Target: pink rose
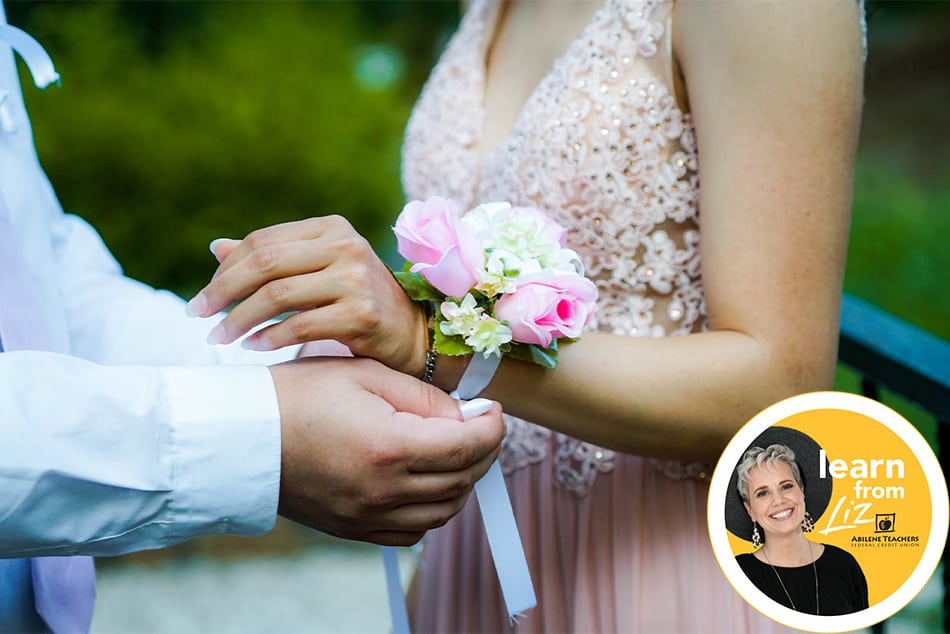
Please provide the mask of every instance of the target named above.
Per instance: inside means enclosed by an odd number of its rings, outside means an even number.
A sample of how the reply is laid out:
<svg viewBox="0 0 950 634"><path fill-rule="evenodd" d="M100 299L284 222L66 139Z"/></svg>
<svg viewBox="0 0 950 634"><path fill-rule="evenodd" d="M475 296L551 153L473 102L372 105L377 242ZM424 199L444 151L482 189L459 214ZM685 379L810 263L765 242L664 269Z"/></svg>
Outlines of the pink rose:
<svg viewBox="0 0 950 634"><path fill-rule="evenodd" d="M460 212L457 204L452 200L439 197L431 197L424 201L413 201L408 203L398 217L394 227L399 253L412 264L411 271L420 273L433 287L450 297L461 297L476 284L476 271L484 266L484 253L476 235L472 232L460 231Z"/></svg>
<svg viewBox="0 0 950 634"><path fill-rule="evenodd" d="M569 273L557 273L550 277L534 279L518 286L514 292L501 297L495 304L495 315L500 320L508 322L514 341L527 344L534 344L547 348L556 337L578 338L594 312L598 292L595 284L585 277Z"/></svg>

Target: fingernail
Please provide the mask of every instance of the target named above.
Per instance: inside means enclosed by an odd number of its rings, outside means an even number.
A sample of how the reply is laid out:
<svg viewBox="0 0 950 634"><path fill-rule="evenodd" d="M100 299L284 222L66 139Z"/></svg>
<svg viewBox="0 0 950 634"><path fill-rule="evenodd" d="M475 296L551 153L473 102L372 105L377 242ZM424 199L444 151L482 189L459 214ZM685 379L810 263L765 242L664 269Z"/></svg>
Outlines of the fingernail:
<svg viewBox="0 0 950 634"><path fill-rule="evenodd" d="M207 309L207 302L201 292L187 303L185 310L186 315L190 317L202 316Z"/></svg>
<svg viewBox="0 0 950 634"><path fill-rule="evenodd" d="M467 402L461 403L459 407L464 420L466 420L483 414L490 410L492 406L492 400L481 398L477 398Z"/></svg>
<svg viewBox="0 0 950 634"><path fill-rule="evenodd" d="M209 333L207 339L207 343L211 345L217 345L223 342L226 338L227 333L223 323L218 323Z"/></svg>
<svg viewBox="0 0 950 634"><path fill-rule="evenodd" d="M217 238L219 239L212 240L209 245L209 249L212 254L216 256L216 249L219 244L228 240L227 238Z"/></svg>

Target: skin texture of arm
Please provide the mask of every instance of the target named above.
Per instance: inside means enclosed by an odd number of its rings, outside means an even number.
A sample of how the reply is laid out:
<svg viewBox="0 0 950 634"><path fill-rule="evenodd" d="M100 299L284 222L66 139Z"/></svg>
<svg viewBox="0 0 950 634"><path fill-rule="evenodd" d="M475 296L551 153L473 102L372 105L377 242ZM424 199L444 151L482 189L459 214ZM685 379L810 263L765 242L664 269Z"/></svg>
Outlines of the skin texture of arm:
<svg viewBox="0 0 950 634"><path fill-rule="evenodd" d="M837 351L838 314L849 227L853 170L862 101L862 54L857 3L702 1L682 0L674 8L674 54L683 77L696 130L700 167L700 203L703 279L710 331L661 339L630 338L602 333L588 333L578 342L562 347L559 364L554 372L506 358L484 396L500 401L509 413L608 448L636 454L685 460L714 458L739 426L761 409L789 395L831 387ZM279 265L264 276L240 265L237 250L223 261L220 276L201 295L206 315L287 274L303 278L304 269ZM372 306L372 314L388 316L376 324L387 331L378 338L411 341L408 357L369 353L394 368L418 374L425 345L415 312L397 304ZM448 390L455 387L467 360L439 357L434 383ZM279 341L337 338L326 320L313 319L310 325ZM285 310L313 307L307 300L270 304L251 295L261 320ZM374 272L375 285L385 278Z"/></svg>
<svg viewBox="0 0 950 634"><path fill-rule="evenodd" d="M711 331L675 338L644 340L594 333L563 349L558 369L550 373L505 362L485 395L503 402L506 411L613 449L682 459L714 456L742 423L765 406L792 394L831 387L836 356L839 306L850 215L853 166L860 120L862 63L856 3L706 2L678 2L673 20L675 52L682 69L696 128L700 163L703 278Z"/></svg>

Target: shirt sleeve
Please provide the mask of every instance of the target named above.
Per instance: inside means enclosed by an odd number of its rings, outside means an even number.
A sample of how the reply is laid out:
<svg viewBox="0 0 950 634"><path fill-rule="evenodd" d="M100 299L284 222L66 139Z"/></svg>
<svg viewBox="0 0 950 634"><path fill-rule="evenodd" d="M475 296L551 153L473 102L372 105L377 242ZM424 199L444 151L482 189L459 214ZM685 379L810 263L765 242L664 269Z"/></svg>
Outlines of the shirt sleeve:
<svg viewBox="0 0 950 634"><path fill-rule="evenodd" d="M296 348L263 355L243 350L238 346L208 346L204 341L214 321L186 318L182 299L126 277L93 228L79 218L64 214L38 161L10 47L0 41L0 100L5 124L0 132L0 187L13 221L43 313L35 316L47 324L53 352L13 351L0 353L0 557L79 554L112 555L135 550L162 547L194 537L218 533L256 534L270 529L275 521L280 477L280 420L274 385L265 365L293 358ZM143 248L148 248L148 236L141 236ZM6 22L0 1L0 23Z"/></svg>
<svg viewBox="0 0 950 634"><path fill-rule="evenodd" d="M211 346L206 343L207 335L224 314L204 319L190 318L185 315L185 300L170 292L156 289L124 275L120 266L94 229L84 219L65 213L51 223L51 234L62 305L65 312L70 349L73 355L106 364L189 365L226 364L272 364L295 358L300 346L293 346L271 352L256 352L242 349L239 342L226 346ZM209 253L208 276L213 270L213 256Z"/></svg>
<svg viewBox="0 0 950 634"><path fill-rule="evenodd" d="M23 351L0 354L0 557L86 554L114 555L136 550L163 547L195 537L220 533L257 534L271 529L275 520L279 486L280 430L276 394L266 366L190 367L105 366L63 354Z"/></svg>
<svg viewBox="0 0 950 634"><path fill-rule="evenodd" d="M218 317L204 320L185 317L183 299L126 277L93 228L78 217L58 213L48 223L52 259L41 279L58 276L47 304L60 313L69 353L13 351L0 354L0 557L83 554L106 555L163 547L200 536L224 533L251 535L269 531L275 522L280 478L280 420L275 388L266 365L294 358L297 347L264 354L241 349L239 345L209 346L204 339Z"/></svg>

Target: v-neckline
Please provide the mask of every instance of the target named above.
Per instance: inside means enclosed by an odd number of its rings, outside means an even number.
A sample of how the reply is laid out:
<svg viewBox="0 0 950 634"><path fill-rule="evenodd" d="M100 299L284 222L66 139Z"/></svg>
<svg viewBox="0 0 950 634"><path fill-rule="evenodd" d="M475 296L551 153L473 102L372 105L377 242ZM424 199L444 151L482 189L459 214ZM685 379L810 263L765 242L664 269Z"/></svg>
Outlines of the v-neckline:
<svg viewBox="0 0 950 634"><path fill-rule="evenodd" d="M483 144L488 113L486 99L488 94L489 56L498 42L500 23L503 13L511 7L512 3L520 0L481 0L488 15L483 17L484 23L482 40L480 44L478 69L480 73L479 87L480 91L479 99L480 121L476 136L470 148L477 168L479 181L487 161L508 143L515 131L527 107L531 104L540 88L549 78L557 65L597 20L603 10L607 7L611 0L604 0L590 16L580 30L552 60L545 72L527 94L526 98L517 110L507 129L497 142L489 146ZM471 10L476 10L474 5Z"/></svg>

